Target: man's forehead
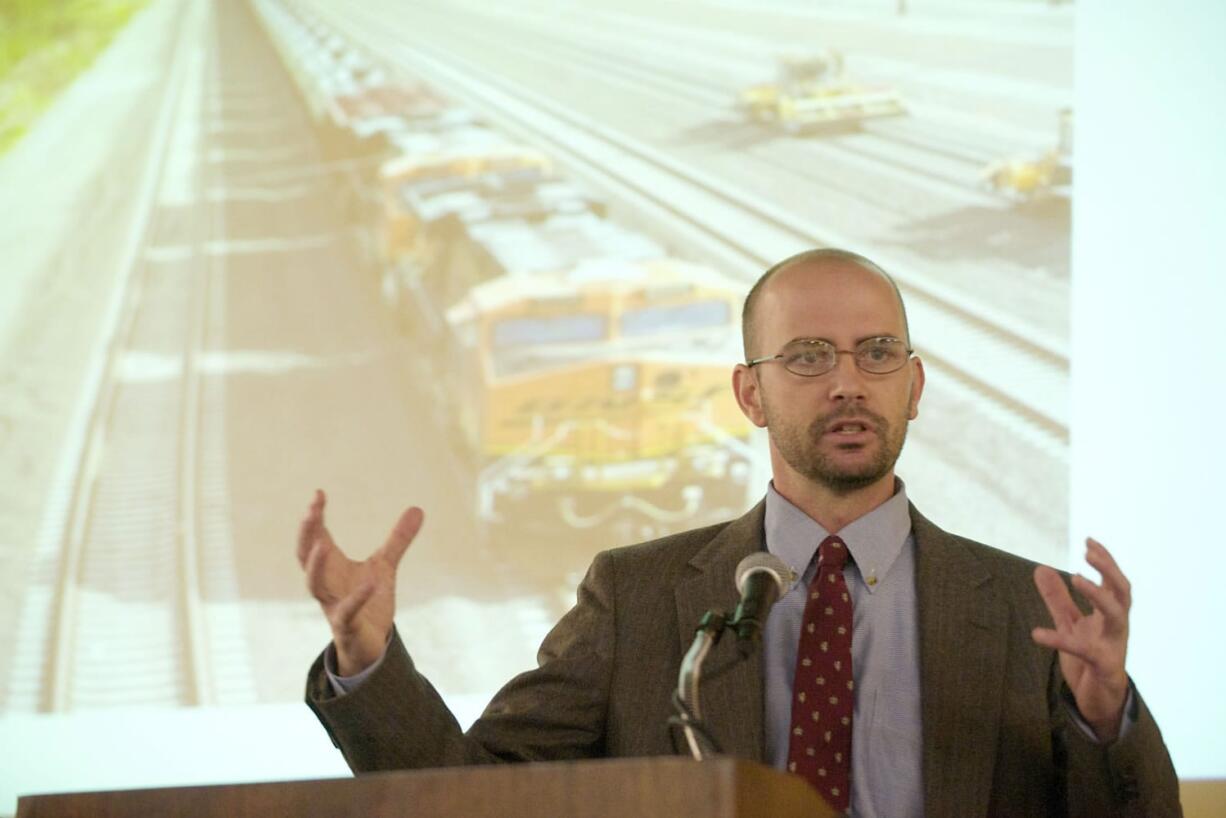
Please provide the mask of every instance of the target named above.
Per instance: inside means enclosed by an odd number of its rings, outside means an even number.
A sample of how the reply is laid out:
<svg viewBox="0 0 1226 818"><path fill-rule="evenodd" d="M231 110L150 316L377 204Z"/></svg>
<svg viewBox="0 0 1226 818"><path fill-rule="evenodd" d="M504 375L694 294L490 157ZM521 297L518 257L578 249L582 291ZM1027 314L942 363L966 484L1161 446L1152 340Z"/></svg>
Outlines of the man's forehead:
<svg viewBox="0 0 1226 818"><path fill-rule="evenodd" d="M760 300L755 332L759 344L772 349L796 339L823 339L837 344L858 343L866 338L887 335L906 338L905 318L899 300L889 279L878 271L844 259L821 259L816 261L803 261L779 270L767 281Z"/></svg>
<svg viewBox="0 0 1226 818"><path fill-rule="evenodd" d="M775 315L815 310L819 311L852 309L857 311L878 312L881 318L901 318L902 311L892 283L882 272L842 259L801 262L780 270L766 282L761 299Z"/></svg>

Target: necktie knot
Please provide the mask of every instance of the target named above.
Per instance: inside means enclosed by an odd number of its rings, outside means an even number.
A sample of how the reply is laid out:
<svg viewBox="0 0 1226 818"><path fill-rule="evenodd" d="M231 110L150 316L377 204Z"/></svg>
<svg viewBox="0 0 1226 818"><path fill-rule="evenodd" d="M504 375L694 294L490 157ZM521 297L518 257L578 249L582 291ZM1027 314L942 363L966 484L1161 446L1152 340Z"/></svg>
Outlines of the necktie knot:
<svg viewBox="0 0 1226 818"><path fill-rule="evenodd" d="M823 568L838 570L842 570L848 558L848 550L844 542L838 536L829 536L820 543L818 550L818 565Z"/></svg>

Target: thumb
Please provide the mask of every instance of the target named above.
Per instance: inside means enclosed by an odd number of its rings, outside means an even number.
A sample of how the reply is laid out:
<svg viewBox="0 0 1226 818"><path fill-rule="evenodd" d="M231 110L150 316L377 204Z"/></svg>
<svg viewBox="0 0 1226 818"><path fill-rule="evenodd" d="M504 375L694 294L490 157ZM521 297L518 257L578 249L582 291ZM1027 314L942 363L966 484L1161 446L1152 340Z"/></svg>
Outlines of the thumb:
<svg viewBox="0 0 1226 818"><path fill-rule="evenodd" d="M337 603L331 616L334 626L338 625L344 628L351 627L358 613L375 594L378 587L375 582L366 582Z"/></svg>

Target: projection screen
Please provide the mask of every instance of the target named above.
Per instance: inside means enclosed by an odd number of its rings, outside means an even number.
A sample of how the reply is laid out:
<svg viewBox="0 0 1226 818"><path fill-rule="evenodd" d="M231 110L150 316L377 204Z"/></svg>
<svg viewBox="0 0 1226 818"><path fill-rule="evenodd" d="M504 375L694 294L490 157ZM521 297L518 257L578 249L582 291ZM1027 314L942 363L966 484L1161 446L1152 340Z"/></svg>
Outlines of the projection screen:
<svg viewBox="0 0 1226 818"><path fill-rule="evenodd" d="M294 534L315 488L327 491L329 528L353 556L373 552L406 504L423 506L427 523L399 571L397 623L416 661L466 725L504 681L527 667L597 551L732 518L759 500L769 480L765 438L737 410L728 381L741 352L739 317L745 291L769 264L808 246L838 246L868 255L897 278L929 384L898 468L913 501L943 528L1061 568L1080 570L1084 537L1106 541L1135 585L1129 668L1163 729L1181 780L1225 778L1220 539L1213 515L1224 444L1211 425L1222 396L1223 151L1226 12L1217 4L1020 0L674 0L447 2L293 0L149 0L0 157L0 378L0 568L0 737L0 814L22 793L347 775L345 764L301 700L305 670L329 638L294 557ZM0 75L0 105L16 111L19 70Z"/></svg>

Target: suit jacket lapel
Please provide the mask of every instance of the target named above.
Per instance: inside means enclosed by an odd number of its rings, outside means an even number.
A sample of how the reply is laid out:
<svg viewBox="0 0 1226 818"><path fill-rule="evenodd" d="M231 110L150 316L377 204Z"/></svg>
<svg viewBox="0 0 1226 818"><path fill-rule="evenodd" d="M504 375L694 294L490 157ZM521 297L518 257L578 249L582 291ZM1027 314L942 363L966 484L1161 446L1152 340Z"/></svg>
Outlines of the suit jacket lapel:
<svg viewBox="0 0 1226 818"><path fill-rule="evenodd" d="M763 719L764 709L761 656L759 651L745 661L739 660L734 637L726 635L707 657L700 697L703 719L727 754L759 761L765 758ZM733 580L736 566L744 556L764 548L764 518L765 504L763 500L742 517L728 525L689 561L694 573L677 584L675 598L682 651L688 650L700 618L709 610L731 613L739 600ZM730 664L733 668L727 672L719 672Z"/></svg>
<svg viewBox="0 0 1226 818"><path fill-rule="evenodd" d="M911 506L917 566L916 580L919 622L925 809L927 815L987 815L1000 728L999 722L1007 655L1008 605L988 570L962 542L933 525Z"/></svg>

